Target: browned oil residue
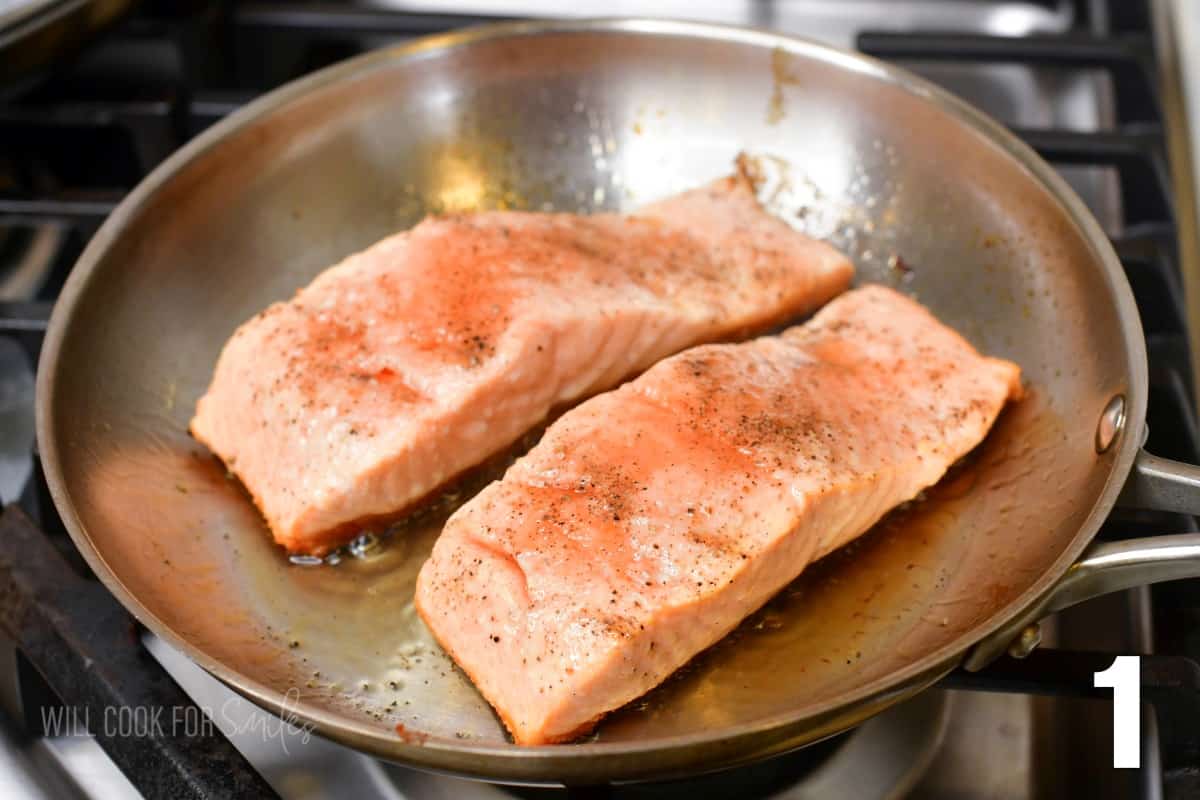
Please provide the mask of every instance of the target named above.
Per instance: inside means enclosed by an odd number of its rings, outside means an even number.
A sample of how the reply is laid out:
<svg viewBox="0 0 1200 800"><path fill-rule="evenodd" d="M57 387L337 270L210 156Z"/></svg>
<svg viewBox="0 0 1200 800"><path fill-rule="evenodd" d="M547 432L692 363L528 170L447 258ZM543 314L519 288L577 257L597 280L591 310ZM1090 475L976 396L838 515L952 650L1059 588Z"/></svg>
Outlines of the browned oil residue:
<svg viewBox="0 0 1200 800"><path fill-rule="evenodd" d="M776 47L772 52L771 60L772 82L772 91L768 106L766 117L766 122L771 125L778 124L786 115L784 91L784 87L788 85L800 85L800 79L790 71L790 58L786 51Z"/></svg>
<svg viewBox="0 0 1200 800"><path fill-rule="evenodd" d="M429 739L429 734L410 730L402 723L395 724L395 730L397 734L405 743L412 744L422 745Z"/></svg>
<svg viewBox="0 0 1200 800"><path fill-rule="evenodd" d="M906 276L913 272L913 268L900 254L893 254L888 261L888 266L890 270L902 276Z"/></svg>
<svg viewBox="0 0 1200 800"><path fill-rule="evenodd" d="M760 191L766 180L766 175L760 159L743 151L736 156L735 164L739 174L750 183L756 193Z"/></svg>

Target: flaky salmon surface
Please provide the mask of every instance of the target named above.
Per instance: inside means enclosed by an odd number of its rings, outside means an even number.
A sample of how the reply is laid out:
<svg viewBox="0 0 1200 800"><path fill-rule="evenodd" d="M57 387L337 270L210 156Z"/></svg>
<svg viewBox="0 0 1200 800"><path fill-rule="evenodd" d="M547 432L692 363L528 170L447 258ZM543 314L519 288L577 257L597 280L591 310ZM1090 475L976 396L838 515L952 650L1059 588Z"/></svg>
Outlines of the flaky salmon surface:
<svg viewBox="0 0 1200 800"><path fill-rule="evenodd" d="M591 399L554 422L535 448L451 517L419 577L415 601L427 625L499 714L518 744L542 744L569 740L587 731L600 717L648 691L702 650L716 642L813 562L865 532L890 509L915 497L983 439L1006 403L1020 393L1020 370L1014 363L982 356L917 303L887 288L868 285L837 298L806 324L743 344L699 346L667 359L615 391Z"/></svg>
<svg viewBox="0 0 1200 800"><path fill-rule="evenodd" d="M221 352L209 390L199 401L190 431L224 461L252 495L278 542L290 552L320 554L356 535L364 526L392 519L460 473L507 447L546 417L550 409L605 389L684 347L759 329L810 311L847 287L853 267L837 250L798 233L762 209L746 179L731 176L642 209L633 216L487 212L431 218L333 266L287 302L277 303L240 327Z"/></svg>

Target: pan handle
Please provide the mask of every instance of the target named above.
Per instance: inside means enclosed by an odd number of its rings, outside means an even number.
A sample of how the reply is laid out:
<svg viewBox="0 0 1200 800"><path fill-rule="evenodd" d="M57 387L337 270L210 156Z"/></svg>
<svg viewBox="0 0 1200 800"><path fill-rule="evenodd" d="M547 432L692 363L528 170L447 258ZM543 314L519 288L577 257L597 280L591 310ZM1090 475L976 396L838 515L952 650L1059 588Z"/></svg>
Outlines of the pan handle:
<svg viewBox="0 0 1200 800"><path fill-rule="evenodd" d="M1118 504L1128 507L1200 515L1200 466L1193 465L1159 457L1141 450L1135 460L1126 483L1118 499Z"/></svg>
<svg viewBox="0 0 1200 800"><path fill-rule="evenodd" d="M1055 586L1033 606L975 645L964 658L963 667L969 671L979 670L1007 651L1018 658L1026 655L1039 643L1038 620L1052 613L1101 595L1150 584L1200 576L1200 534L1178 534L1110 542L1093 543ZM1137 457L1117 503L1125 506L1200 515L1200 467L1154 456L1142 450Z"/></svg>

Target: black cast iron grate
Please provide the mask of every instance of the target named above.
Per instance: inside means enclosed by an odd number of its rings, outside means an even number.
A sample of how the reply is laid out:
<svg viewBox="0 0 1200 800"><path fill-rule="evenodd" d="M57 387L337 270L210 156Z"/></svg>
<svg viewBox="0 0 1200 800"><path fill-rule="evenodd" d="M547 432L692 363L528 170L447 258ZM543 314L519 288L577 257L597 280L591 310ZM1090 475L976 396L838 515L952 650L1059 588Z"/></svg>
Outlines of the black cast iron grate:
<svg viewBox="0 0 1200 800"><path fill-rule="evenodd" d="M0 225L13 231L50 221L68 233L37 301L0 304L0 334L17 339L35 364L51 303L83 245L118 202L147 172L190 138L261 91L371 46L486 21L491 18L393 12L344 4L218 1L150 4L53 76L0 104ZM1172 202L1147 2L1075 0L1073 31L1063 35L1016 38L973 35L863 32L856 41L861 51L887 59L1021 64L1101 70L1112 77L1118 125L1110 131L1022 130L1018 134L1053 164L1112 166L1119 176L1124 227L1114 242L1137 298L1148 342L1151 371L1149 447L1159 454L1194 462L1200 458ZM190 705L191 701L141 645L134 622L88 573L66 535L40 480L34 479L20 501L0 515L0 626L18 643L25 711L50 702L98 710L106 705ZM1200 645L1188 632L1200 627L1200 582L1186 581L1154 590L1167 655L1144 661L1145 696L1157 709L1162 737L1163 783L1169 796L1190 796L1200 762ZM227 741L218 734L194 739L99 740L130 781L147 795L184 797L273 796L272 790ZM1112 654L1041 650L1022 662L1005 658L981 674L954 673L944 684L953 688L1092 696L1091 674L1111 663ZM1112 517L1100 535L1114 539L1197 529L1193 518L1158 513L1123 512Z"/></svg>

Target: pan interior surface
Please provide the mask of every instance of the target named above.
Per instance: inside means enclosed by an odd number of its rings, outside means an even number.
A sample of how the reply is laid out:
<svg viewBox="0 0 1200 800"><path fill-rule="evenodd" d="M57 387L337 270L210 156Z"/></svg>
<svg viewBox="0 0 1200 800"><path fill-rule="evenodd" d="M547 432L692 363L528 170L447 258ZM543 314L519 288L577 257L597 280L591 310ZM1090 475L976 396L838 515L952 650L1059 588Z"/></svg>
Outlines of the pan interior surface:
<svg viewBox="0 0 1200 800"><path fill-rule="evenodd" d="M1140 332L1112 299L1125 290L1072 210L1005 143L994 140L958 106L882 66L815 45L753 32L676 23L577 24L457 35L352 61L260 101L170 161L112 219L85 255L56 314L41 374L40 444L63 517L94 568L144 622L231 684L268 705L281 705L334 738L401 761L498 779L541 780L597 775L628 777L739 759L832 732L805 725L852 704L885 703L903 683L929 676L1053 580L1082 547L1124 443L1099 456L1092 445L1096 421L1113 394L1127 395L1131 420L1141 418ZM587 743L530 750L511 746L487 704L440 650L412 608L414 579L454 498L372 550L333 566L297 567L274 546L252 504L185 429L222 345L239 323L305 284L323 268L430 213L482 208L629 209L728 172L742 151L768 205L795 226L844 249L858 265L858 282L879 281L911 293L985 352L1019 362L1030 389L979 450L923 500L890 516L876 531L814 566L741 628L638 703L611 715Z"/></svg>

